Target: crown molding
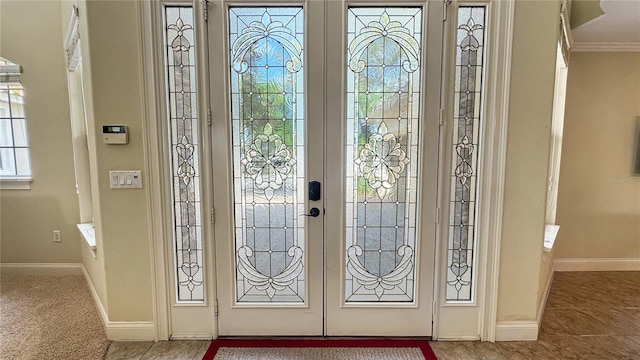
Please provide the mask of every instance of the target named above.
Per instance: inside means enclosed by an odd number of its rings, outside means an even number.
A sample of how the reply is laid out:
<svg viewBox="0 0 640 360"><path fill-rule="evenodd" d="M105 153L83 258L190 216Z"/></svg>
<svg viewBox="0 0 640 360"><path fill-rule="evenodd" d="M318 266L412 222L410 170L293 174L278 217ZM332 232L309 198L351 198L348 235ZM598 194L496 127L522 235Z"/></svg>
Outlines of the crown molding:
<svg viewBox="0 0 640 360"><path fill-rule="evenodd" d="M618 43L600 43L574 42L571 48L571 52L640 52L640 42Z"/></svg>

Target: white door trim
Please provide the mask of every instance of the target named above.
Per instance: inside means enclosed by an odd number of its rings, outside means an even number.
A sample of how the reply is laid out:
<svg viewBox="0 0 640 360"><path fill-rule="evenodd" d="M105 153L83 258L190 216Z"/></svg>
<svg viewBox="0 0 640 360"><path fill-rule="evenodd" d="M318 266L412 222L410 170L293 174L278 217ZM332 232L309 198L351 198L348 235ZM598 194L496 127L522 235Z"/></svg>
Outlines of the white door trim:
<svg viewBox="0 0 640 360"><path fill-rule="evenodd" d="M158 87L158 70L162 63L162 59L158 57L158 41L157 31L155 27L158 23L157 16L153 9L158 3L149 1L142 1L138 3L140 25L139 29L142 47L142 54L140 66L142 77L141 85L144 103L142 107L143 141L145 151L143 172L144 186L148 187L147 210L150 215L148 225L149 229L152 284L153 321L156 325L155 340L168 340L170 333L170 323L168 297L167 261L166 256L167 233L163 221L167 218L162 199L167 194L162 185L165 172L165 159L161 152L163 139L161 127L156 120L162 113L158 99L162 96Z"/></svg>
<svg viewBox="0 0 640 360"><path fill-rule="evenodd" d="M480 199L487 199L480 214L480 224L479 240L487 247L481 250L478 265L486 262L486 266L480 266L482 274L478 289L483 289L484 306L481 310L480 325L480 340L485 341L496 341L499 278L503 206L506 160L512 53L512 45L515 11L515 2L494 0L490 3L492 14L492 26L488 36L493 39L489 62L492 72L488 84L491 91L487 97L488 112L485 144L495 144L491 147L486 146L486 155L483 162L484 166L484 173L480 193Z"/></svg>
<svg viewBox="0 0 640 360"><path fill-rule="evenodd" d="M478 240L479 246L476 261L478 265L477 296L480 313L478 324L479 338L484 341L496 341L497 299L501 238L502 213L509 99L512 40L515 5L513 1L488 0L473 3L478 4L489 4L490 26L488 37L491 42L487 60L489 74L487 86L484 139L485 148L482 155L483 174L480 180L479 198L484 200L478 221ZM159 101L164 95L158 85L164 83L158 80L158 68L162 62L157 50L158 36L156 26L159 20L152 9L160 3L155 1L138 2L140 21L139 35L143 45L140 67L142 71L141 85L145 101L143 105L143 140L145 147L145 184L149 194L147 206L150 215L149 230L150 234L153 302L153 320L156 325L156 340L168 340L170 332L170 316L168 268L171 263L167 257L167 240L170 235L164 225L166 219L170 219L162 202L168 191L163 185L163 177L166 173L162 151L164 146L162 130L156 120L163 111ZM436 286L434 296L439 305L436 309L433 337L442 339L457 337L450 334L440 334L441 324L446 321L446 314L442 314L443 294L441 287L445 280L446 256L436 256ZM436 254L446 254L440 246ZM459 338L472 339L459 333ZM210 266L209 277L214 269ZM471 2L459 1L465 5ZM209 287L215 286L211 281Z"/></svg>

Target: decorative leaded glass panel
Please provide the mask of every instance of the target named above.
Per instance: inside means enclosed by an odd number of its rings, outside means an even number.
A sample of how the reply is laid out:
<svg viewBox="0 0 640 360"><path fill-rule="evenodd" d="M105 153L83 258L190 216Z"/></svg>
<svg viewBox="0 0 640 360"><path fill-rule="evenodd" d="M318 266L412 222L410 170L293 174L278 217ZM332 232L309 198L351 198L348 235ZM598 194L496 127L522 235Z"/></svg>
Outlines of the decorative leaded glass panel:
<svg viewBox="0 0 640 360"><path fill-rule="evenodd" d="M418 178L420 107L420 61L422 33L422 7L353 7L348 9L347 90L346 204L346 264L345 302L414 302L416 232L416 209Z"/></svg>
<svg viewBox="0 0 640 360"><path fill-rule="evenodd" d="M168 87L168 106L171 149L172 194L173 204L176 285L178 302L204 302L203 270L204 265L202 235L199 154L199 136L197 102L194 28L193 7L179 6L167 6L165 10L165 28L166 72Z"/></svg>
<svg viewBox="0 0 640 360"><path fill-rule="evenodd" d="M305 247L304 221L298 221L297 214L305 213L304 174L304 77L303 68L304 20L302 7L230 7L229 12L229 42L231 46L231 108L234 182L236 273L236 302L241 303L303 303L305 299L304 251Z"/></svg>
<svg viewBox="0 0 640 360"><path fill-rule="evenodd" d="M454 106L452 162L448 248L447 301L472 301L474 243L475 235L475 220L477 185L479 138L480 132L482 83L484 51L485 7L473 7L461 6L458 10Z"/></svg>

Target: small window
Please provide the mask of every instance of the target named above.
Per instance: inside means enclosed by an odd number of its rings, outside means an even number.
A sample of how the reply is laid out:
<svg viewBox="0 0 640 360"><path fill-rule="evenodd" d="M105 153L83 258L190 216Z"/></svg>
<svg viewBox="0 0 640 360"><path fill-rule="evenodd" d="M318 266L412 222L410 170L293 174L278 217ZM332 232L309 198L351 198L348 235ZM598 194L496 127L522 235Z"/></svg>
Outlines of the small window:
<svg viewBox="0 0 640 360"><path fill-rule="evenodd" d="M24 92L20 81L20 66L12 63L0 57L0 178L5 179L27 179L31 177L31 173L26 125L24 111Z"/></svg>

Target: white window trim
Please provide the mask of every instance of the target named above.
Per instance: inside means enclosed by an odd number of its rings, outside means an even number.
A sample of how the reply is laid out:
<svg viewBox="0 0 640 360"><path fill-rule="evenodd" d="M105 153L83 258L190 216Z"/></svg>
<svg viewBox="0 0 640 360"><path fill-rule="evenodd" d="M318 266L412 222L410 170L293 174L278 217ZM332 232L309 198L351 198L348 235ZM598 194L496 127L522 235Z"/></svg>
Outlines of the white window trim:
<svg viewBox="0 0 640 360"><path fill-rule="evenodd" d="M77 224L77 227L81 234L83 239L84 239L86 244L91 251L94 258L96 258L96 251L97 251L95 231L94 227L92 223L83 223L81 224Z"/></svg>
<svg viewBox="0 0 640 360"><path fill-rule="evenodd" d="M31 177L14 177L12 178L6 177L0 179L0 190L31 190L31 183L34 179Z"/></svg>
<svg viewBox="0 0 640 360"><path fill-rule="evenodd" d="M31 182L33 181L31 163L31 155L29 151L28 159L29 161L29 169L30 175L12 175L11 173L7 174L0 170L0 190L31 190ZM15 64L10 65L0 65L0 84L14 83L19 84L22 88L21 77L22 66ZM31 148L27 140L26 148L30 150ZM24 113L24 98L22 101L23 111ZM23 116L26 123L26 114L23 114ZM17 170L18 163L16 163L15 165ZM13 148L15 152L15 143Z"/></svg>

